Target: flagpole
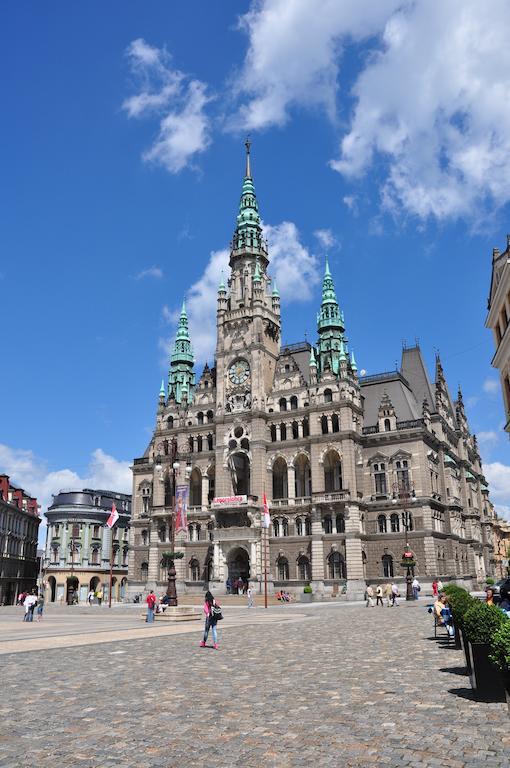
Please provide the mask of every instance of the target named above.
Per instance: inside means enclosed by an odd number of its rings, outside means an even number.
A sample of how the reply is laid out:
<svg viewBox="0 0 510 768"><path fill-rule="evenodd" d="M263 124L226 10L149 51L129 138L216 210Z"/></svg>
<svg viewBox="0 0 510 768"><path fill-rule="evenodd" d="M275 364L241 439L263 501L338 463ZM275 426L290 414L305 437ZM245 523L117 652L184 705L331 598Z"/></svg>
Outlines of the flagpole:
<svg viewBox="0 0 510 768"><path fill-rule="evenodd" d="M267 580L267 548L269 533L269 528L265 528L266 532L264 547L264 601L265 609L269 608L268 607Z"/></svg>
<svg viewBox="0 0 510 768"><path fill-rule="evenodd" d="M110 530L111 539L110 554L110 563L109 586L109 608L111 608L112 600L112 591L113 569L113 541L114 537L113 530L113 526Z"/></svg>

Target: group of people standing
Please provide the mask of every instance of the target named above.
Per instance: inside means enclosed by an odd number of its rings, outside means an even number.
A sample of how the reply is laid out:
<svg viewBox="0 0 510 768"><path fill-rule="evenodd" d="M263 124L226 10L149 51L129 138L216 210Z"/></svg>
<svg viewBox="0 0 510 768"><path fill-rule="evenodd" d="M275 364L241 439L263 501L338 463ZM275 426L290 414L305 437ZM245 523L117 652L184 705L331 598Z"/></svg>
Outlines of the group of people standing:
<svg viewBox="0 0 510 768"><path fill-rule="evenodd" d="M33 622L34 611L37 609L37 621L41 621L43 616L44 602L44 597L42 593L38 594L36 588L29 593L25 592L19 594L17 600L17 605L23 605L24 611L23 622Z"/></svg>
<svg viewBox="0 0 510 768"><path fill-rule="evenodd" d="M398 599L400 595L398 586L395 582L389 583L377 586L374 594L374 588L370 585L367 586L365 594L366 607L375 607L379 605L383 608L385 599L388 607L398 606ZM415 577L412 583L413 599L417 600L419 597L421 586ZM374 604L374 595L377 601Z"/></svg>

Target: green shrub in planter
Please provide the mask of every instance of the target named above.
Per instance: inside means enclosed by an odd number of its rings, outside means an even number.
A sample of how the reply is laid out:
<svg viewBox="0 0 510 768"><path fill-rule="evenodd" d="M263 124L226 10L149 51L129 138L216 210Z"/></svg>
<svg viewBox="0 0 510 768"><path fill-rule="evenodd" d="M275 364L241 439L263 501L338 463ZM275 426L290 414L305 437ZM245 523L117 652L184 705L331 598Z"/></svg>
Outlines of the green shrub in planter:
<svg viewBox="0 0 510 768"><path fill-rule="evenodd" d="M494 664L503 672L510 673L510 621L506 620L494 634L491 641L491 653L489 657Z"/></svg>
<svg viewBox="0 0 510 768"><path fill-rule="evenodd" d="M485 581L485 583L489 586L491 586L495 584L495 582L494 578L491 577L487 577Z"/></svg>
<svg viewBox="0 0 510 768"><path fill-rule="evenodd" d="M456 584L450 583L452 584L448 584L443 588L442 592L444 592L448 597L453 594L455 594L461 592L466 592L466 590L462 587L461 587Z"/></svg>
<svg viewBox="0 0 510 768"><path fill-rule="evenodd" d="M308 594L312 594L313 592L312 588L310 585L306 585L303 589L303 593Z"/></svg>
<svg viewBox="0 0 510 768"><path fill-rule="evenodd" d="M468 610L472 607L476 600L465 590L462 589L448 594L448 601L451 608L454 624L459 630L463 627L464 621L464 617Z"/></svg>
<svg viewBox="0 0 510 768"><path fill-rule="evenodd" d="M468 609L463 618L464 631L469 642L473 644L490 644L494 635L508 619L502 611L495 606L490 606L480 601L475 600L471 608Z"/></svg>

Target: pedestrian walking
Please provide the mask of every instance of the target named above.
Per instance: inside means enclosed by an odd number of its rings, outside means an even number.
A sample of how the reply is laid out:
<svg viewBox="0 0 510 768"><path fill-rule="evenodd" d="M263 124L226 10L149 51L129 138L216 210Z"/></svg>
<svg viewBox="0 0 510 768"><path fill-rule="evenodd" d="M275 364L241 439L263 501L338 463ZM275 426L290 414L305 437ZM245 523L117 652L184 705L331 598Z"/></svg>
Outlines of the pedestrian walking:
<svg viewBox="0 0 510 768"><path fill-rule="evenodd" d="M438 584L435 578L432 583L432 585L433 597L437 599L438 593Z"/></svg>
<svg viewBox="0 0 510 768"><path fill-rule="evenodd" d="M412 584L413 598L414 600L418 600L419 596L419 593L421 589L420 583L416 577L414 577Z"/></svg>
<svg viewBox="0 0 510 768"><path fill-rule="evenodd" d="M398 606L397 598L399 597L399 592L397 584L394 581L391 586L392 602L392 606Z"/></svg>
<svg viewBox="0 0 510 768"><path fill-rule="evenodd" d="M252 587L248 586L246 594L247 594L247 607L252 609L253 605L253 592Z"/></svg>
<svg viewBox="0 0 510 768"><path fill-rule="evenodd" d="M441 593L442 593L444 587L441 579L438 579L437 583L438 595Z"/></svg>
<svg viewBox="0 0 510 768"><path fill-rule="evenodd" d="M391 607L392 603L392 586L389 582L385 585L384 589L384 593L387 600L387 607Z"/></svg>
<svg viewBox="0 0 510 768"><path fill-rule="evenodd" d="M385 607L383 605L383 589L381 585L378 585L376 589L376 606L381 605L381 607Z"/></svg>
<svg viewBox="0 0 510 768"><path fill-rule="evenodd" d="M216 626L218 621L222 618L221 607L217 602L210 591L207 591L205 597L203 608L205 616L205 624L203 638L200 643L200 647L205 647L209 632L211 630L213 639L214 649L218 650L219 648L217 640L217 630Z"/></svg>
<svg viewBox="0 0 510 768"><path fill-rule="evenodd" d="M98 605L101 606L103 598L103 590L104 589L100 588L96 591L96 598L98 602Z"/></svg>
<svg viewBox="0 0 510 768"><path fill-rule="evenodd" d="M39 622L41 621L43 617L44 602L44 597L42 593L40 593L37 598L37 621Z"/></svg>
<svg viewBox="0 0 510 768"><path fill-rule="evenodd" d="M89 605L92 605L95 595L94 591L92 590L90 590L87 596L87 601Z"/></svg>
<svg viewBox="0 0 510 768"><path fill-rule="evenodd" d="M37 601L37 595L33 594L29 594L25 597L24 604L25 610L24 621L29 622L33 622L33 617L34 611Z"/></svg>
<svg viewBox="0 0 510 768"><path fill-rule="evenodd" d="M366 600L366 607L374 607L374 603L373 598L374 594L373 589L371 585L367 585L365 596Z"/></svg>
<svg viewBox="0 0 510 768"><path fill-rule="evenodd" d="M157 598L152 589L146 599L147 606L147 610L146 623L153 623L154 619L155 607Z"/></svg>

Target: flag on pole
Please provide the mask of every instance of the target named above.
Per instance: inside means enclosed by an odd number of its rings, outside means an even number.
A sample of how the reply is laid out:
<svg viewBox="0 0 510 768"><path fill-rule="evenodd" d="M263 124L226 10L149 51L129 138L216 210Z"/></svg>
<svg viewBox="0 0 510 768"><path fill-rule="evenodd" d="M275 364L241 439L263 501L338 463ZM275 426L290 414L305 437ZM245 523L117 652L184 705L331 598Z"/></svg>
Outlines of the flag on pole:
<svg viewBox="0 0 510 768"><path fill-rule="evenodd" d="M110 514L106 522L106 526L110 529L115 525L119 518L119 515L114 502L113 504L112 502L112 509Z"/></svg>
<svg viewBox="0 0 510 768"><path fill-rule="evenodd" d="M174 512L175 516L175 534L187 530L187 518L188 496L189 490L188 486L181 485L176 487L175 508Z"/></svg>
<svg viewBox="0 0 510 768"><path fill-rule="evenodd" d="M269 528L270 524L270 514L266 494L264 491L263 496L263 508L262 527Z"/></svg>

